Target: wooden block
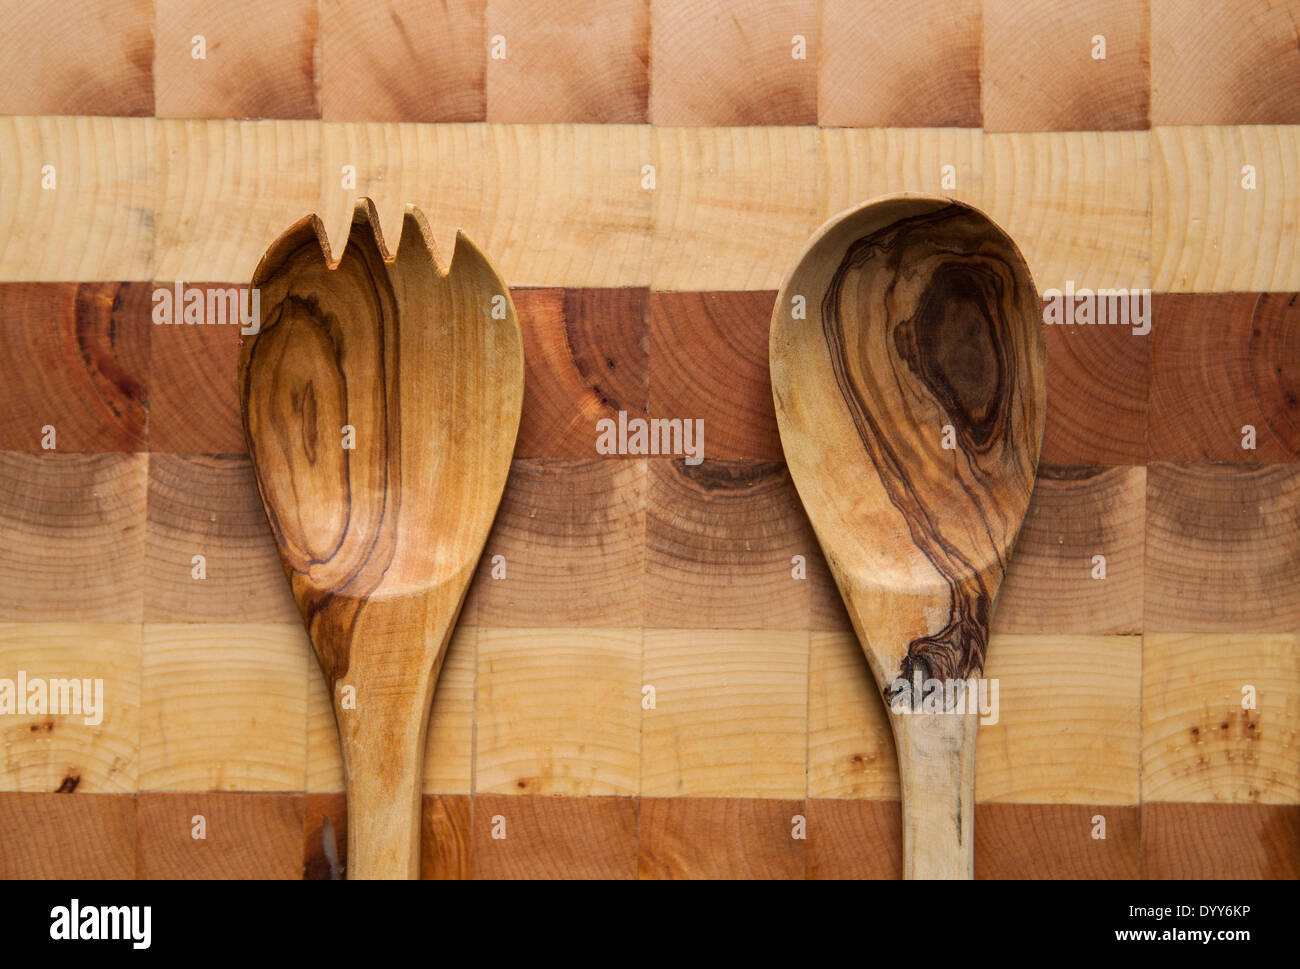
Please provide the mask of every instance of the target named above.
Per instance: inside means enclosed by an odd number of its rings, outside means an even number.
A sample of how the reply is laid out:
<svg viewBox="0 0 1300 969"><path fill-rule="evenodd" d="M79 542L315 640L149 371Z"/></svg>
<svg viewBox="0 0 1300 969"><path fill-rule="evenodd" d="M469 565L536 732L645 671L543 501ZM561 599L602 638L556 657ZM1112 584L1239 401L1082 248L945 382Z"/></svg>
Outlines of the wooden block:
<svg viewBox="0 0 1300 969"><path fill-rule="evenodd" d="M0 623L0 675L9 680L15 705L0 722L0 744L6 751L0 765L0 790L30 792L133 793L137 788L139 735L141 634L139 625L98 623L40 622L32 623ZM27 691L18 690L17 679L25 673ZM38 701L46 712L28 713ZM37 683L40 693L32 695Z"/></svg>
<svg viewBox="0 0 1300 969"><path fill-rule="evenodd" d="M147 470L147 454L29 454L5 452L0 457L0 532L6 538L0 545L0 619L44 621L141 622L142 616Z"/></svg>
<svg viewBox="0 0 1300 969"><path fill-rule="evenodd" d="M838 588L819 546L807 555L807 570L811 607L810 629L815 631L852 633L852 626Z"/></svg>
<svg viewBox="0 0 1300 969"><path fill-rule="evenodd" d="M489 133L485 126L465 124L354 123L321 125L320 199L314 205L327 230L332 255L339 259L345 248L357 199L366 196L375 203L385 244L396 252L406 204L416 204L429 223L441 262L445 265L452 255L456 230L463 227L477 242L485 242L490 224L485 172L491 168Z"/></svg>
<svg viewBox="0 0 1300 969"><path fill-rule="evenodd" d="M426 794L468 793L471 788L474 725L477 628L461 624L452 635L437 684L431 709L424 762L423 789ZM312 792L341 793L345 790L344 771L336 718L324 681L305 633L302 638L303 648L311 658L308 676L307 753L307 791Z"/></svg>
<svg viewBox="0 0 1300 969"><path fill-rule="evenodd" d="M1138 335L1132 325L1068 325L1044 326L1047 360L1047 415L1040 462L1061 465L1100 465L1145 464L1148 426L1148 387L1151 334ZM1153 331L1168 321L1161 308L1161 296L1154 296L1149 304Z"/></svg>
<svg viewBox="0 0 1300 969"><path fill-rule="evenodd" d="M726 461L709 458L694 468L677 459L650 460L646 544L646 625L661 627L807 629L810 598L808 583L795 577L795 557L812 555L816 542L783 463Z"/></svg>
<svg viewBox="0 0 1300 969"><path fill-rule="evenodd" d="M638 288L620 289L517 289L511 294L522 329L525 363L525 395L515 455L524 458L588 458L597 453L598 422L607 419L617 421L619 410L626 411L629 418L644 417L648 407L649 365L646 334L646 290Z"/></svg>
<svg viewBox="0 0 1300 969"><path fill-rule="evenodd" d="M699 291L724 290L776 290L819 222L820 139L816 128L764 128L653 128L657 172L654 202L653 268L648 280L653 289ZM691 85L702 91L709 87L693 76ZM753 76L748 68L734 77L747 80ZM716 87L708 95L720 101Z"/></svg>
<svg viewBox="0 0 1300 969"><path fill-rule="evenodd" d="M742 631L645 629L643 682L655 689L655 708L646 711L642 722L641 791L647 797L736 797L801 798L806 795L806 766L809 642L807 633L765 629Z"/></svg>
<svg viewBox="0 0 1300 969"><path fill-rule="evenodd" d="M320 7L320 100L323 118L328 121L473 122L485 120L485 70L487 50L484 22L486 0L454 0L436 5L414 5L391 2L382 5L351 0L322 0Z"/></svg>
<svg viewBox="0 0 1300 969"><path fill-rule="evenodd" d="M145 624L144 629L141 724L140 785L141 791L303 791L306 783L306 665L301 628L288 624ZM301 847L301 822L293 839Z"/></svg>
<svg viewBox="0 0 1300 969"><path fill-rule="evenodd" d="M1152 123L1161 125L1300 124L1300 48L1296 41L1297 7L1293 0L1211 0L1202 3L1185 0L1150 0L1151 36Z"/></svg>
<svg viewBox="0 0 1300 969"><path fill-rule="evenodd" d="M651 0L650 119L654 125L816 125L817 119L818 8L816 0L774 0L760 5L738 0ZM796 38L803 39L802 51Z"/></svg>
<svg viewBox="0 0 1300 969"><path fill-rule="evenodd" d="M1154 463L1148 465L1144 629L1149 632L1290 632L1300 627L1300 465L1182 465Z"/></svg>
<svg viewBox="0 0 1300 969"><path fill-rule="evenodd" d="M1040 293L1051 288L1064 290L1067 280L1087 289L1151 287L1151 209L1149 132L1041 132L985 135L982 192L986 211L1014 240L1026 258Z"/></svg>
<svg viewBox="0 0 1300 969"><path fill-rule="evenodd" d="M951 126L973 128L981 127L980 81L982 4L977 0L913 0L901 6L879 0L821 0L821 56L818 74L818 124L865 128L894 126L918 128Z"/></svg>
<svg viewBox="0 0 1300 969"><path fill-rule="evenodd" d="M304 860L302 876L304 880L341 880L346 878L347 840L346 796L342 794L318 794L308 793L305 798L305 817L303 843Z"/></svg>
<svg viewBox="0 0 1300 969"><path fill-rule="evenodd" d="M802 879L805 874L807 840L794 838L795 816L804 814L803 800L772 800L749 798L648 798L642 799L638 872L641 879L696 879L719 880Z"/></svg>
<svg viewBox="0 0 1300 969"><path fill-rule="evenodd" d="M474 798L471 850L474 879L633 879L637 873L638 803L630 798L601 797L561 798L521 796L483 795Z"/></svg>
<svg viewBox="0 0 1300 969"><path fill-rule="evenodd" d="M878 128L874 129L824 129L820 132L825 164L821 185L819 218L823 220L880 196L901 192L913 192L955 198L981 207L984 159L983 133L980 129L936 128L916 129Z"/></svg>
<svg viewBox="0 0 1300 969"><path fill-rule="evenodd" d="M149 622L299 622L299 616L273 542L248 458L240 456L152 454L150 459L147 544L145 620ZM194 577L201 566L203 578Z"/></svg>
<svg viewBox="0 0 1300 969"><path fill-rule="evenodd" d="M900 792L894 741L881 693L874 680L856 635L852 631L812 632L808 710L809 724L807 777L809 798L899 800ZM861 823L845 816L843 823ZM901 866L901 855L893 863ZM892 821L897 831L898 820Z"/></svg>
<svg viewBox="0 0 1300 969"><path fill-rule="evenodd" d="M248 280L267 247L290 225L317 209L321 188L321 126L299 121L254 124L246 121L154 121L153 128L158 170L153 203L154 216L155 278L162 280Z"/></svg>
<svg viewBox="0 0 1300 969"><path fill-rule="evenodd" d="M1164 803L1152 802L1142 807L1142 877L1149 879L1300 879L1300 805L1243 805Z"/></svg>
<svg viewBox="0 0 1300 969"><path fill-rule="evenodd" d="M1140 861L1141 809L1133 806L1054 804L979 804L976 809L975 830L975 871L977 879L1138 879ZM1094 832L1100 832L1099 817L1105 821L1105 839L1094 837Z"/></svg>
<svg viewBox="0 0 1300 969"><path fill-rule="evenodd" d="M716 293L652 293L649 300L650 362L650 414L655 418L703 421L705 457L712 459L783 460L772 397L768 356L768 337L775 294L770 292L720 292Z"/></svg>
<svg viewBox="0 0 1300 969"><path fill-rule="evenodd" d="M301 879L303 871L304 795L265 793L143 793L138 797L136 872L140 879ZM206 838L193 837L202 824Z"/></svg>
<svg viewBox="0 0 1300 969"><path fill-rule="evenodd" d="M154 326L151 341L151 361L149 407L149 450L183 454L245 454L247 449L241 420L236 383L237 357L243 323L187 325L181 322L180 310L173 310L177 324ZM209 302L229 308L229 290L249 286L247 282L202 286L186 283L186 291L199 290L203 293L205 319ZM241 296L241 308L251 307L251 296L246 304ZM174 291L174 284L158 284Z"/></svg>
<svg viewBox="0 0 1300 969"><path fill-rule="evenodd" d="M995 635L991 641L984 676L999 679L998 723L980 726L977 757L976 792L979 802L1132 805L1139 801L1141 639L1133 636Z"/></svg>
<svg viewBox="0 0 1300 969"><path fill-rule="evenodd" d="M0 16L11 40L0 53L0 75L7 79L0 101L0 114L27 115L75 115L148 116L153 114L153 4L148 0L117 0L88 7L74 0L57 0L37 6L18 0L0 2Z"/></svg>
<svg viewBox="0 0 1300 969"><path fill-rule="evenodd" d="M155 45L154 70L156 115L161 118L250 118L289 119L321 117L316 89L317 5L311 0L233 0L215 8L199 0L155 0ZM203 57L199 57L197 36L203 37Z"/></svg>
<svg viewBox="0 0 1300 969"><path fill-rule="evenodd" d="M5 160L7 191L0 193L0 281L137 281L152 278L153 213L151 195L154 177L151 145L154 121L146 119L42 116L38 117L0 117L0 154ZM75 244L51 244L50 240L75 240ZM91 46L97 59L101 52L97 44Z"/></svg>
<svg viewBox="0 0 1300 969"><path fill-rule="evenodd" d="M583 459L515 459L466 607L469 614L463 621L486 625L532 627L550 625L641 626L645 608L641 586L645 565L646 459L627 460L611 457Z"/></svg>
<svg viewBox="0 0 1300 969"><path fill-rule="evenodd" d="M900 804L897 800L821 800L810 798L805 806L809 829L807 849L807 878L820 880L897 879L902 877L901 843L902 839Z"/></svg>
<svg viewBox="0 0 1300 969"><path fill-rule="evenodd" d="M1040 465L1032 499L996 604L992 627L994 632L1025 633L1135 634L1142 631L1146 472L1144 467L1087 468Z"/></svg>
<svg viewBox="0 0 1300 969"><path fill-rule="evenodd" d="M640 629L509 629L484 627L479 629L474 791L488 794L573 795L630 795L637 794L641 759L641 706L642 638Z"/></svg>
<svg viewBox="0 0 1300 969"><path fill-rule="evenodd" d="M982 120L986 131L1128 130L1149 128L1149 25L1148 0L1132 3L1121 0L1101 0L1064 4L1041 0L1032 4L1010 0L983 0Z"/></svg>
<svg viewBox="0 0 1300 969"><path fill-rule="evenodd" d="M428 880L465 880L470 879L471 797L462 795L427 796L423 799L421 829L421 878Z"/></svg>
<svg viewBox="0 0 1300 969"><path fill-rule="evenodd" d="M1300 803L1300 759L1295 755L1300 734L1300 633L1272 634L1148 634L1144 637L1142 690L1143 792L1144 801Z"/></svg>
<svg viewBox="0 0 1300 969"><path fill-rule="evenodd" d="M0 879L129 879L135 877L136 799L130 796L80 794L74 797L52 794L0 793L0 828L6 835L0 842Z"/></svg>
<svg viewBox="0 0 1300 969"><path fill-rule="evenodd" d="M485 200L491 217L484 233L467 226L512 286L617 287L642 286L650 284L652 197L663 193L664 176L661 164L657 191L642 188L643 166L652 163L651 128L631 125L513 125L488 128L491 149Z"/></svg>
<svg viewBox="0 0 1300 969"><path fill-rule="evenodd" d="M1300 291L1300 252L1297 248L1297 210L1300 206L1300 126L1282 127L1249 126L1243 127L1157 127L1151 131L1152 287L1165 292L1246 292L1266 290ZM1251 182L1246 166L1253 168L1254 190L1243 187Z"/></svg>
<svg viewBox="0 0 1300 969"><path fill-rule="evenodd" d="M1154 298L1158 321L1151 336L1151 402L1148 457L1157 461L1283 462L1300 460L1300 355L1288 349L1300 345L1300 294L1162 294ZM1254 427L1253 448L1247 450L1245 426Z"/></svg>
<svg viewBox="0 0 1300 969"><path fill-rule="evenodd" d="M488 0L487 35L492 38L493 50L487 69L487 121L494 122L646 123L649 86L649 0L584 0L539 4L521 0ZM504 49L497 48L497 38L504 38Z"/></svg>
<svg viewBox="0 0 1300 969"><path fill-rule="evenodd" d="M13 363L0 393L0 449L42 452L47 426L54 427L56 447L64 452L146 451L146 399L149 395L150 314L149 287L130 283L81 284L0 284L0 328L7 358Z"/></svg>

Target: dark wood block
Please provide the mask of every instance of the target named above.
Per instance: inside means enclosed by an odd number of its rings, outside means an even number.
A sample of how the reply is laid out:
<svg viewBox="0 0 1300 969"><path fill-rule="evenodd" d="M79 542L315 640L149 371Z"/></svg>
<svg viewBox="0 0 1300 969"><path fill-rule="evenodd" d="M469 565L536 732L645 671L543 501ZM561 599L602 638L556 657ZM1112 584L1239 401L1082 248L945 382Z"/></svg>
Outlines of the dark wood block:
<svg viewBox="0 0 1300 969"><path fill-rule="evenodd" d="M302 879L304 860L305 794L245 793L141 793L138 797L137 822L137 877L144 879ZM206 822L206 839L194 839L195 817L202 815Z"/></svg>
<svg viewBox="0 0 1300 969"><path fill-rule="evenodd" d="M643 879L707 879L711 880L798 879L804 878L807 840L793 838L794 816L804 814L803 800L720 798L642 798L638 876Z"/></svg>
<svg viewBox="0 0 1300 969"><path fill-rule="evenodd" d="M320 0L320 94L322 114L325 121L474 122L485 120L487 41L484 25L486 0L444 0L436 4L410 4L390 0L380 3L352 0Z"/></svg>
<svg viewBox="0 0 1300 969"><path fill-rule="evenodd" d="M811 557L817 545L785 466L781 463L707 460L692 468L679 459L650 459L646 532L646 626L676 628L727 628L808 629L810 602L809 582L793 578L793 556Z"/></svg>
<svg viewBox="0 0 1300 969"><path fill-rule="evenodd" d="M344 794L307 793L305 797L305 817L303 843L304 860L302 876L304 880L341 880L346 878L347 844L347 821L346 798Z"/></svg>
<svg viewBox="0 0 1300 969"><path fill-rule="evenodd" d="M1144 631L1151 632L1290 632L1300 627L1300 465L1187 465L1152 463L1147 473Z"/></svg>
<svg viewBox="0 0 1300 969"><path fill-rule="evenodd" d="M1300 879L1300 805L1223 804L1146 802L1142 807L1142 877L1153 879Z"/></svg>
<svg viewBox="0 0 1300 969"><path fill-rule="evenodd" d="M649 296L650 366L650 416L657 419L703 420L703 451L706 459L783 460L771 388L768 353L768 338L775 294L770 292L655 293Z"/></svg>
<svg viewBox="0 0 1300 969"><path fill-rule="evenodd" d="M645 417L648 405L649 361L646 336L646 290L637 288L620 289L521 289L511 292L523 333L525 360L525 397L515 455L526 458L556 457L587 458L597 455L598 421L618 419L618 411L625 411L629 419Z"/></svg>
<svg viewBox="0 0 1300 969"><path fill-rule="evenodd" d="M145 612L146 622L299 622L299 615L280 564L248 459L240 456L192 456L153 454L150 459ZM193 556L203 555L205 578L195 580Z"/></svg>
<svg viewBox="0 0 1300 969"><path fill-rule="evenodd" d="M976 806L975 835L975 875L977 879L1135 879L1139 877L1140 829L1138 806L1054 804L1015 804L983 803ZM1094 830L1100 832L1098 817L1104 819L1105 839L1093 837Z"/></svg>
<svg viewBox="0 0 1300 969"><path fill-rule="evenodd" d="M466 795L425 795L422 804L421 841L421 878L428 880L464 880L470 877L471 798Z"/></svg>
<svg viewBox="0 0 1300 969"><path fill-rule="evenodd" d="M141 451L147 448L147 400L149 396L150 286L132 283L0 283L0 336L9 364L0 392L0 450L48 452L43 449L44 426L53 425L57 452Z"/></svg>
<svg viewBox="0 0 1300 969"><path fill-rule="evenodd" d="M1149 128L1150 79L1148 75L1149 19L1147 0L1094 0L1065 4L1049 0L985 0L983 9L982 116L986 131L1127 130ZM1094 38L1105 37L1105 59L1094 59Z"/></svg>
<svg viewBox="0 0 1300 969"><path fill-rule="evenodd" d="M634 798L610 797L567 798L495 795L476 795L473 806L472 869L474 879L630 879L636 877L638 807ZM501 831L504 824L505 838L493 838L493 830Z"/></svg>
<svg viewBox="0 0 1300 969"><path fill-rule="evenodd" d="M569 0L564 5L538 4L529 0L491 0L488 6L487 36L506 38L506 58L489 57L487 64L487 121L507 123L615 123L644 124L647 119L650 26L648 0Z"/></svg>
<svg viewBox="0 0 1300 969"><path fill-rule="evenodd" d="M1292 462L1300 459L1300 293L1232 294L1161 294L1155 298L1155 323L1152 333L1148 459L1155 461ZM1255 428L1255 449L1243 447L1245 425Z"/></svg>
<svg viewBox="0 0 1300 969"><path fill-rule="evenodd" d="M129 879L135 876L136 798L126 795L114 795L0 792L0 879Z"/></svg>
<svg viewBox="0 0 1300 969"><path fill-rule="evenodd" d="M808 835L808 878L829 880L900 879L902 875L901 837L901 809L898 801L810 799L807 803Z"/></svg>

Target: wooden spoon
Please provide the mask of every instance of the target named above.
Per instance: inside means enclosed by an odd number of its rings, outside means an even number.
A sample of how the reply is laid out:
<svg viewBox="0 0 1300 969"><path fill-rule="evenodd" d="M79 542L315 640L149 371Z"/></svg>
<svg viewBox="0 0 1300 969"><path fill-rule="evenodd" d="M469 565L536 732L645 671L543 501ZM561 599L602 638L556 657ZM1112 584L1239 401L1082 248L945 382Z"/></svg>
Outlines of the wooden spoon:
<svg viewBox="0 0 1300 969"><path fill-rule="evenodd" d="M334 268L321 221L312 215L295 224L268 250L253 276L263 308L260 332L243 342L239 360L239 384L247 443L259 489L287 576L333 699L346 768L348 803L348 866L351 878L417 878L419 873L420 799L426 732L434 686L471 576L482 551L507 478L521 411L524 373L520 331L507 287L475 244L458 232L449 269L441 267L422 213L408 205L396 257L389 256L370 200L359 201L342 257Z"/></svg>
<svg viewBox="0 0 1300 969"><path fill-rule="evenodd" d="M1032 492L1045 416L1045 356L1040 305L1029 270L1014 243L983 213L953 200L906 195L883 198L843 213L820 228L783 284L774 310L770 340L771 376L778 423L790 473L819 539L875 678L889 706L901 774L905 878L969 878L973 876L974 753L978 713L958 713L958 694L949 691L935 712L902 712L936 680L951 686L982 674L992 607Z"/></svg>

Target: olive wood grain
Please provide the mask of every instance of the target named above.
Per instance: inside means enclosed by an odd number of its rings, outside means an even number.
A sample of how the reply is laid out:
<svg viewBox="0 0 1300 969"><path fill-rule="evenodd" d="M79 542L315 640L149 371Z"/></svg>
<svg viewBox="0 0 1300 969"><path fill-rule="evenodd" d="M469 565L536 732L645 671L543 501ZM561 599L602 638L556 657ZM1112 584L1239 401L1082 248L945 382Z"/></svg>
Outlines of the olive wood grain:
<svg viewBox="0 0 1300 969"><path fill-rule="evenodd" d="M889 711L899 757L904 807L904 872L907 877L972 877L976 715L955 713L947 701L942 713L899 713L900 681L936 679L951 684L981 675L993 605L1033 487L1045 416L1045 353L1038 298L1027 265L1010 239L981 212L952 200L907 195L884 198L838 216L819 231L783 284L773 315L770 345L773 392L786 460Z"/></svg>
<svg viewBox="0 0 1300 969"><path fill-rule="evenodd" d="M342 743L347 782L349 875L354 878L418 878L421 771L430 703L444 653L503 490L517 433L523 390L522 342L507 287L479 249L459 232L449 268L439 265L426 222L417 208L407 206L396 256L388 253L370 200L359 201L343 253L335 266L320 221L314 215L295 224L269 250L254 275L264 313L260 332L240 349L239 386L249 453L285 572L331 692ZM353 449L344 448L344 427L354 429Z"/></svg>

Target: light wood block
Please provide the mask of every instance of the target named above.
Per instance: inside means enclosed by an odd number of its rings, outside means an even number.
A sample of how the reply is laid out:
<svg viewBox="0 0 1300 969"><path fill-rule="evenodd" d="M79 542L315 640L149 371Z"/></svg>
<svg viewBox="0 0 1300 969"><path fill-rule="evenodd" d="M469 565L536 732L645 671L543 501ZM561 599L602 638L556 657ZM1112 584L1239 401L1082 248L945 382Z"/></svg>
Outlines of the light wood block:
<svg viewBox="0 0 1300 969"><path fill-rule="evenodd" d="M641 189L642 166L653 163L650 128L642 126L616 125L490 126L491 155L476 162L487 169L487 201L492 221L478 234L471 223L466 230L483 246L510 285L584 287L642 286L651 283L650 239L653 197L662 193L664 180L661 164L657 191Z"/></svg>
<svg viewBox="0 0 1300 969"><path fill-rule="evenodd" d="M143 611L147 454L77 454L0 452L0 581L0 619L42 621L141 622Z"/></svg>
<svg viewBox="0 0 1300 969"><path fill-rule="evenodd" d="M1147 472L1144 630L1148 632L1289 632L1300 628L1300 465L1151 464Z"/></svg>
<svg viewBox="0 0 1300 969"><path fill-rule="evenodd" d="M776 290L820 220L819 203L820 140L816 128L653 128L657 186L654 195L654 245L649 285L658 290Z"/></svg>
<svg viewBox="0 0 1300 969"><path fill-rule="evenodd" d="M1149 132L1076 132L991 133L984 136L983 209L1013 238L1027 260L1040 294L1050 288L1063 289L1069 279L1086 288L1152 288L1151 251L1152 167Z"/></svg>
<svg viewBox="0 0 1300 969"><path fill-rule="evenodd" d="M303 121L260 122L182 120L152 121L157 173L153 195L154 278L167 281L249 280L267 247L290 225L316 209L321 187L321 126Z"/></svg>
<svg viewBox="0 0 1300 969"><path fill-rule="evenodd" d="M1139 797L1141 638L1134 636L1072 636L1068 635L995 635L991 642L984 676L999 679L999 721L995 724L980 725L977 751L976 794L980 802L1136 805Z"/></svg>
<svg viewBox="0 0 1300 969"><path fill-rule="evenodd" d="M808 793L809 798L844 799L898 800L900 796L898 769L893 736L881 694L873 678L859 642L851 630L812 632L809 686Z"/></svg>
<svg viewBox="0 0 1300 969"><path fill-rule="evenodd" d="M306 695L309 654L302 649L301 629L288 624L145 624L144 629L141 720L140 785L141 791L303 791L306 782Z"/></svg>
<svg viewBox="0 0 1300 969"><path fill-rule="evenodd" d="M1142 793L1145 801L1165 801L1300 804L1300 758L1296 757L1300 730L1300 634L1147 634L1144 638L1142 692L1143 748ZM1254 687L1254 709L1243 709L1245 687Z"/></svg>
<svg viewBox="0 0 1300 969"><path fill-rule="evenodd" d="M1300 152L1300 126L1235 126L1231 127L1155 127L1151 131L1152 288L1165 292L1300 291ZM1243 189L1243 167L1253 166L1256 189Z"/></svg>
<svg viewBox="0 0 1300 969"><path fill-rule="evenodd" d="M880 196L900 192L911 192L956 198L978 206L982 205L984 154L982 130L959 128L877 128L873 129L825 129L820 133L825 163L820 180L819 221L825 221L840 212ZM953 182L945 182L945 174L951 174Z"/></svg>
<svg viewBox="0 0 1300 969"><path fill-rule="evenodd" d="M477 730L475 748L475 791L490 794L628 795L637 793L641 754L641 694L642 648L640 629L508 629L484 627L479 629Z"/></svg>
<svg viewBox="0 0 1300 969"><path fill-rule="evenodd" d="M423 788L424 794L467 794L471 791L476 692L476 647L478 629L460 624L453 633L437 684L431 709L424 764ZM323 677L313 659L308 680L307 747L307 791L312 792L342 793L345 789L344 771L337 724ZM303 649L310 655L310 645L304 632L302 639Z"/></svg>
<svg viewBox="0 0 1300 969"><path fill-rule="evenodd" d="M644 681L655 688L656 709L646 711L643 719L641 793L646 797L732 797L801 798L806 795L806 770L809 636L802 631L646 629L645 634Z"/></svg>
<svg viewBox="0 0 1300 969"><path fill-rule="evenodd" d="M39 116L35 117L0 117L0 156L6 160L0 184L0 281L133 281L150 279L153 272L152 191L155 177L152 144L154 122L150 119ZM49 240L65 240L67 244L51 244Z"/></svg>
<svg viewBox="0 0 1300 969"><path fill-rule="evenodd" d="M139 625L96 623L41 622L37 623L0 623L0 676L14 682L16 709L0 720L0 744L6 751L0 765L0 791L133 794L137 786L139 740L141 635ZM26 714L33 682L42 681L47 713ZM29 694L16 693L18 673L25 671ZM50 684L55 680L77 681L74 685Z"/></svg>

